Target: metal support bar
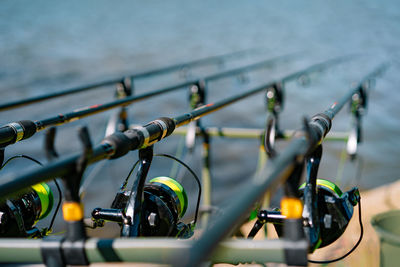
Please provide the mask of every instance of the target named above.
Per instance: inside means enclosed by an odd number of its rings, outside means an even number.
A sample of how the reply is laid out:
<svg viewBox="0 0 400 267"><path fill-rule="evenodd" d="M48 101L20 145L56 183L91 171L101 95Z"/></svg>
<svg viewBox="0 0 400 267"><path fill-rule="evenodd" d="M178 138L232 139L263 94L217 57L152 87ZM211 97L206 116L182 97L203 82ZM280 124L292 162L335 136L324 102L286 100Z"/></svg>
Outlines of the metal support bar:
<svg viewBox="0 0 400 267"><path fill-rule="evenodd" d="M219 127L204 127L208 135L214 137L236 138L245 139L260 139L263 135L265 129L257 128L241 128ZM338 141L345 142L348 140L349 132L342 132L338 131L336 132L329 132L326 137L324 141ZM187 127L181 127L174 130L173 135L185 135L189 129ZM290 139L293 135L295 131L293 130L284 130L283 133L282 139ZM201 135L201 129L197 127L196 134Z"/></svg>
<svg viewBox="0 0 400 267"><path fill-rule="evenodd" d="M85 241L84 247L89 263L104 262L129 262L166 263L170 260L170 255L179 254L185 257L187 251L193 244L194 240L178 240L170 238L154 238L138 239L130 238L100 239L92 238ZM210 262L217 263L221 262L234 264L243 263L285 263L284 249L290 247L303 248L307 248L308 244L304 242L297 243L295 244L281 240L253 240L239 239L220 242L214 254L209 259ZM20 263L42 263L41 248L45 241L38 239L30 239L4 238L0 244L0 263L7 263L11 262Z"/></svg>
<svg viewBox="0 0 400 267"><path fill-rule="evenodd" d="M202 227L205 228L208 222L209 214L212 210L212 206L211 197L212 193L211 184L211 168L210 147L210 143L211 139L207 132L201 126L201 132L202 132L201 136L203 137L202 163L203 164L202 171L202 184L203 192L202 205L205 212L202 217Z"/></svg>

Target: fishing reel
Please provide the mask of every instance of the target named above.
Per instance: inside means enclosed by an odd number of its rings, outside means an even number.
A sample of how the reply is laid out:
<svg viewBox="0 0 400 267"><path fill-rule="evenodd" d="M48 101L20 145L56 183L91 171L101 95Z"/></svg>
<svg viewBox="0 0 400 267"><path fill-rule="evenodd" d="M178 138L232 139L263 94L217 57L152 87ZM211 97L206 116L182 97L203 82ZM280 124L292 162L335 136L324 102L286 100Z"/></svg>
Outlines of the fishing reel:
<svg viewBox="0 0 400 267"><path fill-rule="evenodd" d="M317 179L317 198L318 216L319 220L318 222L320 229L320 243L314 248L322 248L334 242L343 234L347 227L347 226L351 219L354 212L354 207L359 203L360 197L359 191L356 187L344 193L343 194L339 187L332 182L322 179ZM303 198L305 183L299 189L301 198ZM307 222L305 226L306 229L308 227Z"/></svg>
<svg viewBox="0 0 400 267"><path fill-rule="evenodd" d="M318 224L317 228L319 228L319 238L318 243L315 248L322 248L336 241L344 232L353 215L354 207L359 203L360 197L358 189L356 187L344 193L340 189L337 185L327 180L317 179L317 203L318 221L313 223ZM273 223L276 231L279 237L283 237L283 224L285 217L280 212L278 208L272 211L260 210L258 213L258 219L248 237L253 237L265 223ZM303 224L305 232L309 231L310 226L308 218L303 218ZM307 184L300 185L299 192L303 201L304 190ZM310 251L314 250L313 246Z"/></svg>
<svg viewBox="0 0 400 267"><path fill-rule="evenodd" d="M180 183L173 179L168 177L163 176L154 178L147 184L143 187L143 200L140 221L140 225L139 236L166 236L187 238L193 235L191 224L186 224L180 221L186 212L188 204L188 199L185 190ZM131 218L126 216L125 213L132 191L120 190L117 194L111 206L111 209L105 209L97 208L92 211L92 218L97 226L102 226L107 221L118 222L122 226L130 223Z"/></svg>
<svg viewBox="0 0 400 267"><path fill-rule="evenodd" d="M144 196L145 194L144 202L144 216L148 220L143 220L142 227L143 234L147 236L186 236L192 234L189 226L179 221L184 215L187 209L188 201L186 193L183 187L175 180L168 177L158 177L151 180L149 184L144 187Z"/></svg>
<svg viewBox="0 0 400 267"><path fill-rule="evenodd" d="M34 226L38 221L46 217L51 212L54 200L53 194L49 186L45 182L32 186L28 192L13 198L7 199L4 204L0 204L0 237L41 237L47 234L47 229L40 230Z"/></svg>

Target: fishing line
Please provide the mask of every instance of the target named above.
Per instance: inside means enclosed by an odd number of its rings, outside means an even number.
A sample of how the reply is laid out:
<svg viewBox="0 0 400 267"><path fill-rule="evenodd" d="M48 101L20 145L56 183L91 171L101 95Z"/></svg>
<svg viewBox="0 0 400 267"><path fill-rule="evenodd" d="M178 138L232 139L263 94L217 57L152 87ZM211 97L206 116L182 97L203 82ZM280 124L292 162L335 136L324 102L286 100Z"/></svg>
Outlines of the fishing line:
<svg viewBox="0 0 400 267"><path fill-rule="evenodd" d="M340 156L339 164L337 168L337 173L335 181L335 185L336 183L339 187L340 186L343 178L343 176L345 165L347 159L347 155L346 144L343 146L343 150L342 148Z"/></svg>
<svg viewBox="0 0 400 267"><path fill-rule="evenodd" d="M184 161L187 162L191 162L194 156L194 151L186 151L186 152L184 156ZM186 171L186 169L183 169L181 168L178 173L177 175L177 179L178 181L182 181Z"/></svg>
<svg viewBox="0 0 400 267"><path fill-rule="evenodd" d="M185 144L185 138L183 135L179 140L178 146L174 157L181 158L184 152ZM178 162L176 162L174 161L173 165L172 165L170 173L170 177L177 177L178 171L178 166L179 166Z"/></svg>
<svg viewBox="0 0 400 267"><path fill-rule="evenodd" d="M342 256L338 258L330 260L321 261L313 260L308 260L308 262L318 264L327 264L339 261L345 258L351 254L358 246L360 244L363 237L363 233L364 233L362 221L361 210L361 196L360 199L358 203L359 217L360 232L360 236L357 242L353 247L352 249Z"/></svg>
<svg viewBox="0 0 400 267"><path fill-rule="evenodd" d="M15 159L20 158L24 158L32 161L36 163L41 166L43 166L43 164L39 161L29 156L21 154L22 155L17 155L13 156L6 161L0 168L1 171L9 162L10 162Z"/></svg>
<svg viewBox="0 0 400 267"><path fill-rule="evenodd" d="M52 228L56 217L56 215L58 212L60 208L62 200L62 192L60 187L57 181L56 180L55 178L54 180L53 180L55 184L59 194L59 199L56 209L55 213L54 213L52 218L48 229L49 229L50 232Z"/></svg>
<svg viewBox="0 0 400 267"><path fill-rule="evenodd" d="M91 184L94 178L97 177L98 173L100 172L107 162L108 161L101 161L101 162L85 172L86 173L85 176L82 181L79 190L79 194L81 198L83 198L86 192L87 187ZM108 122L106 123L106 127L104 127L105 136L107 136L116 132L114 129L114 132L107 134L108 130L108 125L109 121L113 118L110 118ZM115 112L111 117L114 117L112 116L117 114ZM101 137L99 141L101 141L103 137Z"/></svg>
<svg viewBox="0 0 400 267"><path fill-rule="evenodd" d="M98 173L100 172L107 162L108 161L102 161L98 163L100 164L95 165L94 168L92 168L86 176L81 184L79 191L79 195L82 197L84 197L84 195L88 186L90 185L95 177L97 177Z"/></svg>
<svg viewBox="0 0 400 267"><path fill-rule="evenodd" d="M355 177L356 184L359 184L361 180L362 176L362 172L364 165L364 161L361 156L358 156L358 161Z"/></svg>
<svg viewBox="0 0 400 267"><path fill-rule="evenodd" d="M125 189L131 175L135 169L139 162L139 160L137 160L132 167L124 181L122 185L121 186L121 190L124 190Z"/></svg>
<svg viewBox="0 0 400 267"><path fill-rule="evenodd" d="M52 228L57 214L60 208L62 200L62 192L60 187L55 178L54 180L53 180L56 186L59 196L59 201L58 201L56 209L51 220L47 231L50 232ZM9 163L13 160L17 159L18 158L24 158L32 161L41 166L43 166L43 164L38 160L37 160L34 158L27 155L22 154L20 155L16 155L9 158L0 168L1 171L8 163Z"/></svg>
<svg viewBox="0 0 400 267"><path fill-rule="evenodd" d="M201 189L201 184L200 180L193 170L193 169L188 166L187 164L175 157L171 155L165 154L156 154L153 156L159 156L168 158L174 160L178 162L182 165L191 173L193 177L196 181L198 186L198 197L197 201L195 214L194 223L198 222L197 221L198 214L202 190Z"/></svg>

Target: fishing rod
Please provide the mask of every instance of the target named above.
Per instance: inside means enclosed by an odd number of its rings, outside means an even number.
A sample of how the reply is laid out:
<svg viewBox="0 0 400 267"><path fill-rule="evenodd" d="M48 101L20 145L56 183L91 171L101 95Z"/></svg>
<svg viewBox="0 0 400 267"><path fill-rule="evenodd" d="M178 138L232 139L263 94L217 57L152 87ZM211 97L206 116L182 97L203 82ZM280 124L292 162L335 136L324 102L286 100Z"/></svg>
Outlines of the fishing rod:
<svg viewBox="0 0 400 267"><path fill-rule="evenodd" d="M208 57L184 63L176 64L160 68L126 76L122 77L99 82L60 91L33 97L25 99L8 102L0 105L0 111L8 110L40 102L46 100L82 92L88 91L115 84L121 84L125 86L129 83L131 88L133 88L134 82L135 80L166 73L187 68L194 67L202 66L222 62L227 59L234 57L241 57L247 55L245 54L254 53L260 49L249 49L247 50L243 50L221 55Z"/></svg>
<svg viewBox="0 0 400 267"><path fill-rule="evenodd" d="M121 106L126 106L135 102L166 93L185 88L192 85L197 84L205 87L207 82L224 77L236 74L244 71L262 67L272 63L275 61L289 58L294 56L294 54L290 54L288 55L280 56L253 64L235 69L223 72L202 78L184 82L176 85L134 96L127 96L127 97L103 104L94 105L78 109L74 111L64 114L59 114L53 117L38 121L24 120L7 124L0 128L0 148L4 148L8 145L27 139L34 135L35 133L55 125L60 125L102 112ZM323 62L313 67L312 71L316 71L316 67L321 68L327 65L337 64L349 59L347 58L339 57Z"/></svg>
<svg viewBox="0 0 400 267"><path fill-rule="evenodd" d="M222 208L224 215L217 217L213 223L184 255L176 256L172 263L176 266L196 266L202 261L207 259L220 241L231 233L241 217L245 216L255 202L263 196L268 189L280 183L285 182L285 196L281 202L282 212L285 216L285 240L288 241L285 251L286 263L294 265L307 265L307 251L315 249L316 243L310 244L314 247L310 249L302 231L302 203L298 198L297 192L300 182L304 161L313 158L315 151L320 149L320 145L331 128L333 119L346 103L352 103L355 94L359 97L366 95L364 83L380 74L386 69L388 65L381 65L361 80L357 87L346 94L325 111L314 116L309 120L304 119L304 129L296 132L292 140L284 151L268 163L260 174L256 176L252 182L242 188L240 195L236 195L229 204ZM319 163L315 166L309 165L312 170L312 177L305 183L309 183L309 196L315 197L316 181L316 173ZM313 225L319 224L315 219L315 209L307 205L317 205L306 201L305 208L310 214ZM310 235L312 242L318 242L314 238ZM314 228L307 232L316 233Z"/></svg>
<svg viewBox="0 0 400 267"><path fill-rule="evenodd" d="M170 189L176 187L171 179L151 185L144 184L151 162L153 155L152 145L171 134L175 128L179 127L242 99L265 90L277 82L274 82L212 104L202 106L189 113L173 118L161 118L146 125L129 130L123 133L117 132L105 138L101 144L93 149L88 133L80 132L80 138L84 146L84 150L82 154L51 163L37 172L46 171L44 175L34 172L25 177L9 180L3 179L4 184L0 184L0 194L3 199L7 195L1 192L12 192L16 193L32 183L36 184L36 179L45 180L52 176L62 177L65 187L65 201L63 207L64 218L67 223L68 228L66 240L81 240L86 238L83 221L83 213L79 196L79 185L86 166L105 158L118 158L133 150L139 149L140 166L131 191L125 191L124 184L113 202L111 209L95 209L92 214L96 226L104 226L104 220L119 222L121 226L121 234L125 236L156 235L171 235L188 236L192 235L197 216L201 191L199 186L199 192L195 220L187 225L177 221L183 216L184 212L174 213L173 210L181 210L188 205L183 199L176 203L172 202L169 207L161 206L156 200L160 193L163 194L161 189L166 187L167 196L171 197ZM156 218L162 218L163 230L155 231L154 227L161 220ZM84 262L85 254L83 253L76 264ZM149 205L156 208L155 213L148 209ZM142 218L142 211L146 214L145 218L155 218L148 220ZM184 190L179 189L176 194L183 195ZM303 70L305 74L308 69Z"/></svg>
<svg viewBox="0 0 400 267"><path fill-rule="evenodd" d="M128 130L123 133L115 133L105 138L100 145L93 148L90 157L88 157L87 162L89 164L108 158L117 158L123 156L131 150L134 150L151 145L161 140L172 133L176 127L178 128L208 114L216 111L228 105L245 98L263 91L281 81L279 80L270 82L242 93L211 104L202 106L190 112L174 118L161 118L145 125ZM80 156L80 154L69 157L65 159L55 161L47 166L29 174L24 175L19 178L14 178L8 181L4 178L0 183L0 196L4 197L8 194L22 189L30 185L56 177L62 176L68 173ZM301 72L295 72L299 74L304 74L308 73L309 69L315 69L315 65L321 65L321 63L308 67ZM10 131L11 126L1 128L0 134L6 130ZM328 64L333 61L324 61ZM337 58L333 60L337 63ZM115 102L123 101L122 99ZM10 132L14 135L14 131ZM4 136L1 140L5 140ZM12 139L8 136L8 140Z"/></svg>
<svg viewBox="0 0 400 267"><path fill-rule="evenodd" d="M96 110L93 106L89 112L82 110L64 115L59 115L44 121L40 122L42 127L41 130L45 128L45 126L49 126L53 123L58 121L62 121L64 123L70 120L74 119L74 116L80 115L84 116L84 114L91 114L96 112L100 112L103 108L111 108L112 105L115 105L115 101L106 107L104 106ZM239 72L241 68L240 69L236 69L228 71L220 75L210 77L206 77L207 81L220 78L221 77L231 75L234 73ZM266 60L258 63L247 66L245 69L248 70L263 66L271 63L275 59L269 59L271 60ZM23 127L27 131L27 124L33 125L33 122L26 121L22 121L19 126L18 123L9 124L11 127L18 130ZM19 231L24 235L31 232L36 231L39 235L45 231L38 232L36 228L30 229L27 227L19 227L20 229ZM0 152L2 152L0 161L3 162L4 158L4 145L3 148ZM28 138L36 132L31 132L22 137ZM143 95L141 96L147 97L151 97L152 93ZM30 194L35 196L37 195L34 189ZM22 139L21 136L16 136L16 140ZM45 200L52 199L51 197L46 197ZM10 232L14 233L18 232L18 230ZM190 229L191 226L187 226L186 228ZM122 102L117 100L116 102L120 103ZM140 95L139 97L134 99L140 99ZM30 224L28 221L27 225L29 226ZM174 159L178 162L180 160ZM199 201L200 199L200 192L199 194ZM54 154L54 148L52 152ZM182 162L181 165L185 165ZM194 226L196 219L193 224ZM36 131L38 128L36 126ZM281 57L285 58L286 56ZM178 224L176 224L178 228ZM196 214L197 217L197 211ZM182 224L179 225L182 226ZM165 89L168 90L170 89ZM179 231L182 232L184 231Z"/></svg>
<svg viewBox="0 0 400 267"><path fill-rule="evenodd" d="M257 165L259 170L266 164L267 156L272 157L276 151L272 148L275 138L286 139L291 136L291 131L283 131L279 129L279 113L283 111L284 97L284 83L296 77L304 77L301 72L295 73L288 76L279 83L267 89L266 98L266 105L268 112L268 118L267 122L271 122L271 116L273 119L273 125L267 125L266 129L256 131L248 129L218 129L218 132L212 128L202 126L200 120L193 122L188 125L187 129L179 128L174 133L180 132L181 134L184 132L186 136L186 146L189 152L193 152L196 135L200 135L203 139L202 152L203 167L201 172L203 192L202 197L203 210L202 217L202 225L204 228L208 220L208 213L212 211L211 196L211 174L210 169L211 165L209 156L210 154L210 138L214 135L244 138L256 138L260 140L264 140L264 145L260 145ZM204 104L205 95L204 88L194 86L191 90L192 94L190 98L196 100L191 102L192 109L200 106L195 102ZM334 133L335 138L329 136L328 140L348 141L348 133L345 137ZM312 70L323 71L327 66L323 64L321 65L316 64ZM269 198L267 195L259 205L268 206ZM250 216L249 220L257 216L256 208ZM171 170L171 176L174 177L173 173ZM214 77L218 77L217 73ZM256 132L260 134L253 134Z"/></svg>
<svg viewBox="0 0 400 267"><path fill-rule="evenodd" d="M116 239L112 243L107 240L90 240L80 243L75 243L75 259L78 245L82 246L90 262L109 261L132 261L149 262L148 257L152 256L150 262L163 262L167 260L179 266L191 266L206 258L209 251L213 249L215 244L226 235L241 215L244 215L251 206L265 191L270 185L293 175L297 169L295 178L299 178L298 165L299 161L303 161L324 140L324 136L329 132L332 120L346 102L356 94L360 94L361 87L352 91L326 111L315 116L309 121L305 121L305 130L297 132L289 147L279 155L264 169L262 174L255 178L252 185L245 187L242 194L235 197L223 215L225 219L216 221L203 235L198 241L185 242L165 239L145 240ZM233 263L244 262L282 262L298 264L299 252L306 252L309 245L307 241L297 235L295 240L288 238L284 241L278 240L267 240L253 243L247 240L230 242L221 242L217 253L211 257L217 262L224 262L228 261ZM169 135L174 125L168 125L172 121L178 127L188 122L241 99L245 94L241 94L219 102L201 107L197 110L172 119L161 118L135 130L115 134L120 136L125 135L122 142L126 144L134 139L145 140L154 143ZM29 252L29 256L20 257L21 262L32 261L37 262L49 260L44 254L57 247L57 241L53 240L51 247L44 245L36 240L18 240L18 249L23 242L23 251ZM63 176L64 171L59 168L61 162L67 162L63 159L55 164L51 164L45 167L45 172L37 172L28 179L29 174L17 178L18 183L22 182L26 184L36 183L30 179L46 173ZM17 248L13 239L7 239L0 247L1 258L7 261L14 261L16 257L10 258L10 249ZM12 190L21 190L24 186L10 186L14 179L6 179L0 185L0 195L4 196ZM86 160L94 161L102 156L97 149L86 149ZM299 216L299 212L289 207L285 222L292 220L293 212ZM116 150L111 149L108 143L109 157L115 156ZM65 245L60 253L68 253L73 252ZM302 233L301 225L294 230L290 233ZM179 261L170 258L171 253L176 256L179 252ZM77 163L76 157L71 164L70 173ZM57 259L57 255L51 253L53 262ZM376 70L368 79L380 72ZM133 250L140 253L123 253ZM114 141L120 138L114 135ZM104 145L111 141L106 139ZM298 207L299 201L293 203Z"/></svg>

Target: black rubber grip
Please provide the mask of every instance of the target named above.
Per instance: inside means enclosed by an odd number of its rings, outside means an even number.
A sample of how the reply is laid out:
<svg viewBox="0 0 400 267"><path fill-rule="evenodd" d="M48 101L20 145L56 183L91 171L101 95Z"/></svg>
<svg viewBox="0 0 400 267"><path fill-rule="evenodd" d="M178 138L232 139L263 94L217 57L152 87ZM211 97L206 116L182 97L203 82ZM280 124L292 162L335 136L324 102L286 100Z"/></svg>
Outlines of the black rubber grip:
<svg viewBox="0 0 400 267"><path fill-rule="evenodd" d="M103 141L102 143L107 143L111 145L114 149L115 153L111 156L111 160L112 159L118 158L128 153L132 148L136 148L139 147L140 142L140 138L130 138L126 135L125 134L120 132L118 132L106 137Z"/></svg>
<svg viewBox="0 0 400 267"><path fill-rule="evenodd" d="M12 127L8 126L4 126L0 128L0 147L4 147L15 142L16 138L16 134L14 129Z"/></svg>
<svg viewBox="0 0 400 267"><path fill-rule="evenodd" d="M125 131L123 134L131 141L130 150L134 150L139 148L143 145L144 139L144 138L143 134L139 131L135 129L132 129Z"/></svg>
<svg viewBox="0 0 400 267"><path fill-rule="evenodd" d="M17 141L17 137L18 135L17 131L14 127L9 125L6 125L0 128L0 147L4 147L11 144L15 143ZM22 120L24 121L19 121L13 124L19 124L21 127L23 131L23 135L21 140L26 139L30 137L34 134L36 133L36 126L34 122L29 120Z"/></svg>
<svg viewBox="0 0 400 267"><path fill-rule="evenodd" d="M25 139L26 139L34 135L37 131L36 125L33 121L27 120L21 120L23 121L18 121L18 122L22 127L24 130L24 134L22 140Z"/></svg>
<svg viewBox="0 0 400 267"><path fill-rule="evenodd" d="M322 113L319 113L311 118L311 123L316 123L321 127L322 127L323 132L321 133L324 137L330 130L332 125L332 121L326 114Z"/></svg>

